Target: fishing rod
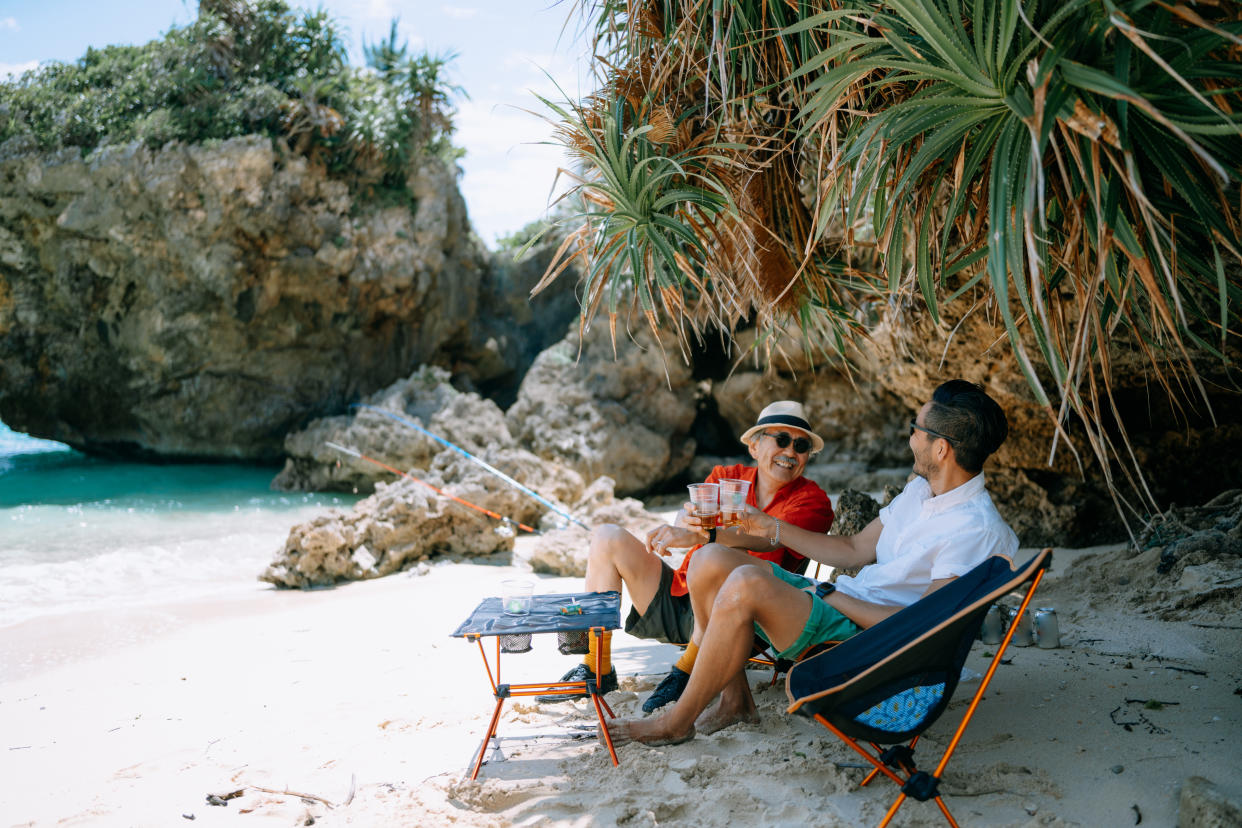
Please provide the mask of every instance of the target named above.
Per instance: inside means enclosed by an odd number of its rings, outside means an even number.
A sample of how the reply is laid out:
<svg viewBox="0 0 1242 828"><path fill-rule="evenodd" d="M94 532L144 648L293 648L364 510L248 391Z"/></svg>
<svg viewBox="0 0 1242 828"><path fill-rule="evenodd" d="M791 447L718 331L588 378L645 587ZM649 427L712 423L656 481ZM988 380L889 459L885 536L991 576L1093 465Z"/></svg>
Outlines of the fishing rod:
<svg viewBox="0 0 1242 828"><path fill-rule="evenodd" d="M366 404L354 404L350 407L371 410L397 421L431 438L446 447L455 451L536 500L558 514L585 529L590 528L585 524L547 500L537 493L480 459L452 443L432 433L416 423L385 409Z"/></svg>
<svg viewBox="0 0 1242 828"><path fill-rule="evenodd" d="M325 440L325 445L350 456L356 457L367 461L428 487L437 493L454 501L483 513L493 518L500 520L507 525L514 525L521 529L534 534L541 534L533 528L453 495L437 487L410 474L363 454L359 451Z"/></svg>

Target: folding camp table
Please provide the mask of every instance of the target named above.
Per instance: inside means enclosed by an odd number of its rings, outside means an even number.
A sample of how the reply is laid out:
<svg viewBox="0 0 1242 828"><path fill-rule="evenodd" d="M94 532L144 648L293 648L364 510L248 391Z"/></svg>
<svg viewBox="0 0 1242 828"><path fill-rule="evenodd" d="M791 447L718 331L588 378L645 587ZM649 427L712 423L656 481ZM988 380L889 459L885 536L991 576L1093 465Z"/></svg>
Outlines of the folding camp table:
<svg viewBox="0 0 1242 828"><path fill-rule="evenodd" d="M499 597L486 597L452 635L478 644L496 702L489 726L478 752L470 779L476 780L491 738L495 737L503 704L511 696L536 696L541 695L590 696L614 766L619 764L604 715L615 717L599 690L595 676L590 676L584 681L501 684L500 659L502 652L514 653L529 651L531 634L559 633L563 643L580 638L582 647L574 651L585 652L586 636L600 637L604 631L620 628L620 593L611 591L595 593L534 595L528 615L513 615L505 613ZM481 639L489 636L496 638L494 673ZM573 612L561 611L571 607L575 608Z"/></svg>

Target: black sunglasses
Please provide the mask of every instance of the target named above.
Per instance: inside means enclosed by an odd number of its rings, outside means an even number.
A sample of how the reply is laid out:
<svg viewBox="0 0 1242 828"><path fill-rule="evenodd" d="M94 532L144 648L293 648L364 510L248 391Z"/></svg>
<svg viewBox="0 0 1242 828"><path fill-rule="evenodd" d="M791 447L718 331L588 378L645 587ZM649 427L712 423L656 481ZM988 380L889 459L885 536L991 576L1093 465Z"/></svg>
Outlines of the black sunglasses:
<svg viewBox="0 0 1242 828"><path fill-rule="evenodd" d="M916 429L924 432L933 437L944 439L952 445L956 445L957 439L918 424L913 418L909 423L910 429L910 434L912 437Z"/></svg>
<svg viewBox="0 0 1242 828"><path fill-rule="evenodd" d="M813 444L810 439L802 437L792 438L787 432L779 432L775 434L764 432L764 436L771 437L775 441L778 448L783 449L788 447L792 444L794 451L799 454L807 454L811 449Z"/></svg>

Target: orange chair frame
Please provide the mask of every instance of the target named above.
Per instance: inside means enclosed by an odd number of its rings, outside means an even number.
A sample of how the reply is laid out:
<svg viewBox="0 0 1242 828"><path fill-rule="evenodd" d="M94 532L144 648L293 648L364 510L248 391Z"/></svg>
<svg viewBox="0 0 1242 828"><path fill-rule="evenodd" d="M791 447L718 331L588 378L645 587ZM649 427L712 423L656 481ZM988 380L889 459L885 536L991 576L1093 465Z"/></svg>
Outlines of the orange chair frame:
<svg viewBox="0 0 1242 828"><path fill-rule="evenodd" d="M938 781L947 766L988 687L1016 630L1017 624L1012 624L1006 632L964 715L932 776ZM877 775L883 774L902 789L918 771L912 760L908 766L905 762L897 762L905 775L904 779L888 767L881 757L883 752L878 744L869 743L876 752L874 756L855 740L842 732L822 715L817 713L812 717L853 749L875 767L861 783L860 787L868 785ZM1019 608L1018 618L1026 612L1036 590L1046 571L1041 568L1034 575ZM903 789L877 828L887 828L908 797ZM941 796L937 794L933 798L951 828L960 827L949 811ZM911 751L920 738L916 736L905 747Z"/></svg>

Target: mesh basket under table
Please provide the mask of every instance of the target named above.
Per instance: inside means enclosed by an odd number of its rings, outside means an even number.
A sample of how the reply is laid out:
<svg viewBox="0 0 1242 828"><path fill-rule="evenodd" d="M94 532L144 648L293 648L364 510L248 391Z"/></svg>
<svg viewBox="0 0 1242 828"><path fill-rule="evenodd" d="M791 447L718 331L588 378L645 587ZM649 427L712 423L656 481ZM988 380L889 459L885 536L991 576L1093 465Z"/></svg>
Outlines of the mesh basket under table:
<svg viewBox="0 0 1242 828"><path fill-rule="evenodd" d="M532 648L532 635L529 633L516 633L512 634L503 634L499 636L500 646L502 652L512 654L529 652Z"/></svg>
<svg viewBox="0 0 1242 828"><path fill-rule="evenodd" d="M558 651L564 655L580 655L589 653L589 632L585 630L576 630L572 631L558 631Z"/></svg>

